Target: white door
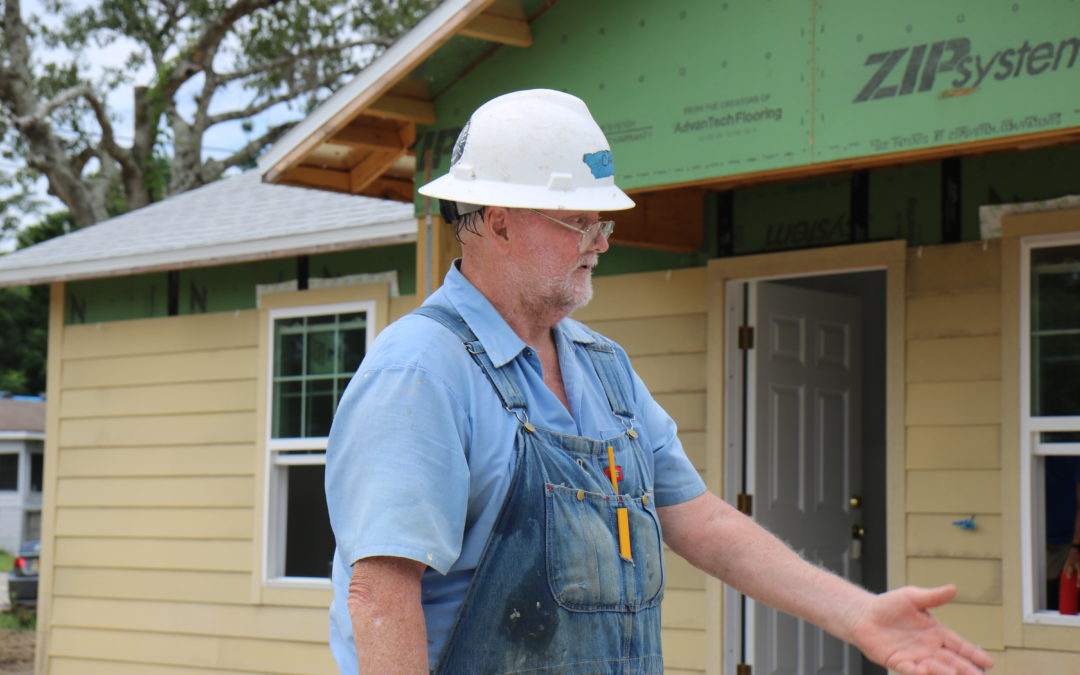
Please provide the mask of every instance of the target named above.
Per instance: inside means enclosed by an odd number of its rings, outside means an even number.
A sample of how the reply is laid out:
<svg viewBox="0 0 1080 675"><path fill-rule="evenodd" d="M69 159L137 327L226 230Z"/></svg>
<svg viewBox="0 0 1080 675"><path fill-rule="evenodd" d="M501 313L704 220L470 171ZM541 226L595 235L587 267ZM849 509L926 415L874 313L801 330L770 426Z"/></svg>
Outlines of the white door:
<svg viewBox="0 0 1080 675"><path fill-rule="evenodd" d="M753 517L799 552L802 556L857 583L861 578L859 544L853 537L853 526L859 525L859 510L848 501L859 494L861 394L860 299L768 281L750 286L750 319L756 333L748 361L747 396L747 484L753 497ZM746 620L747 654L752 656L755 675L860 675L861 654L814 626L759 604L749 602Z"/></svg>

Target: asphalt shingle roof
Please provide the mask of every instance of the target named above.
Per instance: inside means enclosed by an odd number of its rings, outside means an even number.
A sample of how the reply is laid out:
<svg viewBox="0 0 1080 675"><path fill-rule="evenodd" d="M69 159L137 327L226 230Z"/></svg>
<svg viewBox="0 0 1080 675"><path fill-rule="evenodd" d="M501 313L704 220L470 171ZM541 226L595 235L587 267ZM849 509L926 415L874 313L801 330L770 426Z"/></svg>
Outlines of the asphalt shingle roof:
<svg viewBox="0 0 1080 675"><path fill-rule="evenodd" d="M263 184L258 171L248 171L13 253L0 256L0 287L148 272L413 241L416 236L416 222L412 204L289 186Z"/></svg>
<svg viewBox="0 0 1080 675"><path fill-rule="evenodd" d="M24 400L0 397L0 431L13 431L42 432L45 428L45 420L46 402L41 400Z"/></svg>

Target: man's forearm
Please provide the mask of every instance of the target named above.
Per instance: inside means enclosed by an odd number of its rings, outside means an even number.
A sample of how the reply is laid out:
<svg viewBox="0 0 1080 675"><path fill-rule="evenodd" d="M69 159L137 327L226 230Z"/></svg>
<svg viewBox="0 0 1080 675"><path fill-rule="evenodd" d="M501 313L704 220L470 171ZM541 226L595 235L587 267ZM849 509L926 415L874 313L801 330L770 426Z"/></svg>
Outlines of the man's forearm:
<svg viewBox="0 0 1080 675"><path fill-rule="evenodd" d="M686 504L661 509L665 539L672 548L694 565L757 600L792 615L808 620L844 640L852 640L851 631L873 594L827 571L808 563L777 538L712 494L708 493Z"/></svg>
<svg viewBox="0 0 1080 675"><path fill-rule="evenodd" d="M358 561L354 566L349 592L349 607L361 674L419 674L428 672L428 659L426 630L420 598L420 580L425 568L421 563L403 558L377 557Z"/></svg>

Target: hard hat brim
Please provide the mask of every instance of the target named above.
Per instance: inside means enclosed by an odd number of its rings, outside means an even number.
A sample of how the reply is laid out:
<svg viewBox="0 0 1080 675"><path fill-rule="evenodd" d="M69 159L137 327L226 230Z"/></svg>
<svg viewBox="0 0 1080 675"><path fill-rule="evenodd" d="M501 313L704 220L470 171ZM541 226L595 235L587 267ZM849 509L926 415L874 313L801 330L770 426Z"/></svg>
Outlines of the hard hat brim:
<svg viewBox="0 0 1080 675"><path fill-rule="evenodd" d="M626 210L635 207L634 201L620 189L612 184L577 188L565 191L551 190L545 187L483 180L461 180L448 173L424 185L418 191L421 195L465 203L513 208L529 208L549 210L600 211Z"/></svg>

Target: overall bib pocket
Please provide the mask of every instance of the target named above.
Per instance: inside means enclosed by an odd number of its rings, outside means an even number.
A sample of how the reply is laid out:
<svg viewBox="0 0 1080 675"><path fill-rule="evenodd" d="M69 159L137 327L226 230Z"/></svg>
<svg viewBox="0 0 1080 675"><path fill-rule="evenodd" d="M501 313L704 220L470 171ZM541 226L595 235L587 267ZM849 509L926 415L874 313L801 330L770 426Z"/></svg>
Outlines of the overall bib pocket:
<svg viewBox="0 0 1080 675"><path fill-rule="evenodd" d="M661 598L664 580L661 533L652 495L647 493L639 497L609 495L561 485L545 484L545 551L549 586L557 603L565 609L573 611L638 611L658 604ZM628 508L633 563L620 557L616 513L619 507Z"/></svg>

